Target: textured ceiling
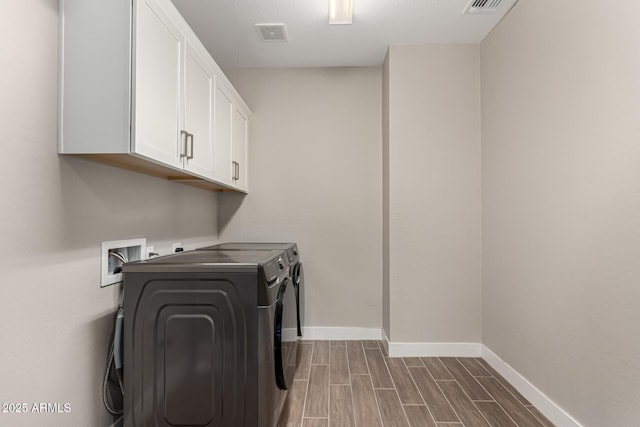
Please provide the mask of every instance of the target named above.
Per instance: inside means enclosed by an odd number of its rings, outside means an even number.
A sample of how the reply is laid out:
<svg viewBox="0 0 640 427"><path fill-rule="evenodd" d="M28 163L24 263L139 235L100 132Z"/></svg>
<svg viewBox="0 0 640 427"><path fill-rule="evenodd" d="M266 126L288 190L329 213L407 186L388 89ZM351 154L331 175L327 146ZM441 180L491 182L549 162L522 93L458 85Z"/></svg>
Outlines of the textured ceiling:
<svg viewBox="0 0 640 427"><path fill-rule="evenodd" d="M503 0L497 11L491 14L461 14L470 0L354 0L353 25L328 25L328 0L172 0L212 55L222 68L273 67L371 66L381 64L388 46L402 44L447 43L479 43L518 0ZM288 38L287 42L262 42L254 25L261 23L285 23Z"/></svg>

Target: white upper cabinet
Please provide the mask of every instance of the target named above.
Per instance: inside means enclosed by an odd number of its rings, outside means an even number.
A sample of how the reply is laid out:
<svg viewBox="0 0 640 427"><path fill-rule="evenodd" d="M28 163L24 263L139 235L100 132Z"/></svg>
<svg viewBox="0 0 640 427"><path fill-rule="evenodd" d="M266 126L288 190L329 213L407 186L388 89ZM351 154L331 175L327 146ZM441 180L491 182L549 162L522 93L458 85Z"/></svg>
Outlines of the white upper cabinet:
<svg viewBox="0 0 640 427"><path fill-rule="evenodd" d="M213 178L213 159L212 155L213 149L213 101L214 73L205 60L188 40L186 44L185 77L185 120L181 134L185 136L184 161L185 170L204 177Z"/></svg>
<svg viewBox="0 0 640 427"><path fill-rule="evenodd" d="M215 100L214 127L215 127L214 144L214 179L232 186L233 184L232 143L231 145L232 128L233 98L230 91L226 87L219 79L216 79L214 96Z"/></svg>
<svg viewBox="0 0 640 427"><path fill-rule="evenodd" d="M247 158L248 146L248 111L243 103L239 102L237 98L233 96L231 91L223 81L216 79L215 94L214 125L215 129L214 142L214 179L227 184L241 191L247 191L248 187Z"/></svg>
<svg viewBox="0 0 640 427"><path fill-rule="evenodd" d="M232 163L235 167L233 179L235 187L241 190L247 191L248 181L248 174L247 172L248 160L247 156L248 152L248 113L238 105L234 105L232 120Z"/></svg>
<svg viewBox="0 0 640 427"><path fill-rule="evenodd" d="M136 40L135 49L135 78L134 137L132 143L132 152L173 167L183 168L184 146L180 132L184 120L182 95L183 77L183 61L185 42L183 34L161 8L156 0L140 0L137 4Z"/></svg>
<svg viewBox="0 0 640 427"><path fill-rule="evenodd" d="M250 111L170 0L61 0L61 64L59 153L75 155L168 179L215 190L231 189L247 193L247 133Z"/></svg>

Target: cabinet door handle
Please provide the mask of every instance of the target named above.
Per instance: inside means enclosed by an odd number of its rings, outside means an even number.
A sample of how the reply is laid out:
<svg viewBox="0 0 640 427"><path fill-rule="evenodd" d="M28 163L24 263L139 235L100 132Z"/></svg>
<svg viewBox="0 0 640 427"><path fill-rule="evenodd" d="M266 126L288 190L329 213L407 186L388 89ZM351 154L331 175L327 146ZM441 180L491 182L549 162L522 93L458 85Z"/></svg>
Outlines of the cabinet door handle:
<svg viewBox="0 0 640 427"><path fill-rule="evenodd" d="M186 138L187 143L185 144L186 156L187 159L193 159L194 155L194 135L190 133L187 133Z"/></svg>
<svg viewBox="0 0 640 427"><path fill-rule="evenodd" d="M236 162L236 180L239 180L240 170L240 166L238 162Z"/></svg>
<svg viewBox="0 0 640 427"><path fill-rule="evenodd" d="M186 156L187 146L187 136L189 135L185 130L181 130L180 135L179 150L180 148L179 157L181 158Z"/></svg>
<svg viewBox="0 0 640 427"><path fill-rule="evenodd" d="M234 180L238 180L237 173L238 168L237 170L238 163L234 161L232 161L233 170L232 175L232 179Z"/></svg>

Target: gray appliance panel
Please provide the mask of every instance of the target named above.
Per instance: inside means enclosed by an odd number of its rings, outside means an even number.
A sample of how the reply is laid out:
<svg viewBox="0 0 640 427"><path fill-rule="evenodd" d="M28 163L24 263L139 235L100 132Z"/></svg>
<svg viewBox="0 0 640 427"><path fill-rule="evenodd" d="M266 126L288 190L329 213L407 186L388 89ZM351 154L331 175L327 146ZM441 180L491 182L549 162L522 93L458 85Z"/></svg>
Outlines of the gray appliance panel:
<svg viewBox="0 0 640 427"><path fill-rule="evenodd" d="M223 243L196 249L200 250L237 251L258 251L281 250L286 252L290 265L296 264L299 260L299 254L296 243L280 243L258 242L230 242L228 243Z"/></svg>
<svg viewBox="0 0 640 427"><path fill-rule="evenodd" d="M125 427L154 426L198 425L208 427L231 427L264 425L258 418L258 360L266 353L272 353L273 349L258 349L258 320L256 283L256 271L252 273L221 274L207 273L181 273L179 278L171 274L125 273L126 290L124 303L125 313L125 341L124 349L125 367Z"/></svg>
<svg viewBox="0 0 640 427"><path fill-rule="evenodd" d="M158 257L132 264L140 266L145 265L172 265L195 264L215 264L254 265L254 266L267 264L282 254L282 250L244 250L240 251L232 250L219 250L213 251L197 250L195 251L190 251Z"/></svg>
<svg viewBox="0 0 640 427"><path fill-rule="evenodd" d="M298 250L296 243L260 242L229 242L196 249L196 251L223 251L223 253L227 253L231 251L264 251L281 250L286 253L289 264L291 277L294 283L296 304L295 309L288 305L287 310L295 310L296 313L293 325L289 320L285 322L284 327L289 330L293 328L297 330L297 335L302 338L305 315L305 299L306 287L304 283L304 273ZM289 319L293 317L288 316Z"/></svg>
<svg viewBox="0 0 640 427"><path fill-rule="evenodd" d="M184 274L196 272L201 273L226 274L247 273L257 275L256 279L251 284L257 293L257 306L265 306L273 304L277 298L277 290L279 285L289 274L289 267L286 263L284 252L277 250L271 251L192 251L128 263L123 266L124 275L135 273L162 273L174 278L183 278Z"/></svg>
<svg viewBox="0 0 640 427"><path fill-rule="evenodd" d="M257 242L233 242L229 243L224 243L211 246L203 248L204 250L214 248L221 250L271 250L275 249L278 250L286 250L292 247L296 247L296 243L279 243Z"/></svg>

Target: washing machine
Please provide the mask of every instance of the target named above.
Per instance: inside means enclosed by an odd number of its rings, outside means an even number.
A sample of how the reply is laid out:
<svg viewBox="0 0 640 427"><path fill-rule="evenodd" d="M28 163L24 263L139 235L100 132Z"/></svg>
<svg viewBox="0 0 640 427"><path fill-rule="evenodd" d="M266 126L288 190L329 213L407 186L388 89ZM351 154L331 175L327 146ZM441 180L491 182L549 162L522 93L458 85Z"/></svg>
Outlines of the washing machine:
<svg viewBox="0 0 640 427"><path fill-rule="evenodd" d="M158 426L254 427L275 426L283 405L287 390L291 385L297 359L297 339L286 338L283 325L296 319L287 319L291 312L288 307L295 306L295 293L291 280L286 255L283 251L191 251L124 265L124 427Z"/></svg>
<svg viewBox="0 0 640 427"><path fill-rule="evenodd" d="M299 251L296 243L240 242L229 242L197 249L201 250L281 250L285 252L289 263L291 280L295 289L296 303L296 311L295 316L297 321L295 325L286 324L285 329L296 328L298 337L302 337L303 335L305 300L305 293L303 265L300 259Z"/></svg>

